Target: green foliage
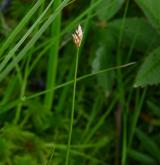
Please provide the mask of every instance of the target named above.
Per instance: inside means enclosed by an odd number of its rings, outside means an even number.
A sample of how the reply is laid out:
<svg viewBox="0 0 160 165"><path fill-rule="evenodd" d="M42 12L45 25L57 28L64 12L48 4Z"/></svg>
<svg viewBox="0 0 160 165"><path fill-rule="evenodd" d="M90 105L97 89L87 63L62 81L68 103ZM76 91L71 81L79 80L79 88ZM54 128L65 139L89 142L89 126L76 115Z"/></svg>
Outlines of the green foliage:
<svg viewBox="0 0 160 165"><path fill-rule="evenodd" d="M159 59L160 55L159 48L157 48L157 49L150 53L146 58L139 71L136 80L134 87L141 86L152 85L156 84L156 85L160 82L159 71ZM156 28L159 33L160 31L160 15L158 6L160 5L160 1L155 0L155 1L150 0L144 1L146 0L136 0L136 2L140 7L142 9L146 16L154 27ZM149 38L145 40L147 41L147 42L153 39ZM151 36L151 32L150 35L145 35L147 36ZM145 27L144 29L146 29Z"/></svg>
<svg viewBox="0 0 160 165"><path fill-rule="evenodd" d="M148 164L152 165L150 164L155 165L157 164L155 160L151 157L144 153L140 152L136 150L131 149L129 150L128 151L129 157L133 158L135 160L140 163L141 163L141 165L145 164L143 165L147 164L150 165Z"/></svg>
<svg viewBox="0 0 160 165"><path fill-rule="evenodd" d="M26 14L30 8L31 7L31 3L23 3L23 2L19 0L15 0L13 1L12 2L12 6L11 4L10 10L11 16L19 20L23 18ZM19 8L17 8L17 6L22 6Z"/></svg>
<svg viewBox="0 0 160 165"><path fill-rule="evenodd" d="M159 104L152 102L154 101L149 101L148 99L147 104L149 108L149 109L153 114L154 115L159 118L160 116L160 109Z"/></svg>
<svg viewBox="0 0 160 165"><path fill-rule="evenodd" d="M0 160L6 160L11 156L12 150L14 146L13 145L10 141L8 141L4 138L0 137Z"/></svg>
<svg viewBox="0 0 160 165"><path fill-rule="evenodd" d="M107 20L113 17L118 11L122 6L124 2L124 0L102 0L100 4L98 5L96 9L96 13L97 17L101 20Z"/></svg>
<svg viewBox="0 0 160 165"><path fill-rule="evenodd" d="M124 25L122 41L122 45L124 45L129 46L133 44L134 49L136 49L145 53L146 53L146 47L148 52L149 51L159 46L160 43L159 38L160 36L145 19L140 17L132 17L130 18L126 18L125 21ZM120 24L121 25L123 20L121 19L116 19L109 23L108 28L112 30L117 38L118 38L121 26L120 28ZM148 42L149 41L151 42Z"/></svg>
<svg viewBox="0 0 160 165"><path fill-rule="evenodd" d="M136 132L136 134L138 138L141 142L142 146L144 147L145 151L152 155L157 161L159 163L160 163L160 159L159 154L160 154L160 150L156 142L146 134L141 131L142 130L137 129Z"/></svg>
<svg viewBox="0 0 160 165"><path fill-rule="evenodd" d="M156 84L160 83L160 76L159 72L160 68L160 48L155 49L152 53L149 54L149 55L145 60L138 73L134 86L136 87L140 86L153 85L158 85Z"/></svg>
<svg viewBox="0 0 160 165"><path fill-rule="evenodd" d="M159 137L160 117L159 98L160 96L159 87L160 36L159 31L160 27L159 0L93 0L89 1L83 0L78 1L64 0L49 1L41 0L37 1L25 0L15 0L0 15L0 87L0 165L21 165L25 164L38 165L46 165L75 164L80 165L115 164L130 165L139 164L143 165L148 164L160 164ZM71 40L72 35L78 24L81 24L83 31L83 41L77 55L79 62L75 56L77 49ZM136 87L143 86L143 88L133 88L133 83ZM75 71L75 58L77 62Z"/></svg>
<svg viewBox="0 0 160 165"><path fill-rule="evenodd" d="M134 44L134 48L145 53L146 51L145 47L146 48L150 51L159 46L160 42L159 41L159 35L145 19L141 18L128 18L125 20L124 31L122 40L122 44L126 46L127 47L130 45ZM118 39L118 35L120 30L120 26L118 26L122 23L121 19L110 22L107 27L108 28L101 28L97 29L98 35L98 39L100 40L97 51L96 52L96 56L92 63L93 72L97 71L106 67L110 67L111 66L115 63L114 56L115 56L113 53L117 44L116 41ZM137 86L141 85L142 86L150 84L152 82L156 84L156 81L153 79L157 79L159 82L158 69L154 68L148 65L154 65L154 62L157 62L157 60L153 55L152 59L149 59L147 66L142 65L145 68L141 68L139 72L140 72L136 81L135 87L137 84ZM111 90L114 83L113 78L115 73L111 72L107 72L109 73L102 74L97 76L99 84L102 86L107 95L108 95ZM141 73L144 72L148 72L146 71L151 69L150 68L153 68L153 72L149 73L150 74L144 75L145 73ZM150 40L152 42L147 42ZM156 72L157 70L157 75L154 71ZM157 67L159 66L157 63ZM125 61L125 56L124 59Z"/></svg>
<svg viewBox="0 0 160 165"><path fill-rule="evenodd" d="M152 24L158 31L159 33L160 31L160 14L159 10L160 2L159 0L135 0L136 2L143 11L146 16Z"/></svg>
<svg viewBox="0 0 160 165"><path fill-rule="evenodd" d="M30 155L26 155L21 157L20 156L16 156L14 160L14 164L17 165L29 165L27 164L34 165L38 165L37 161L33 159Z"/></svg>
<svg viewBox="0 0 160 165"><path fill-rule="evenodd" d="M93 73L103 69L108 68L112 66L113 66L115 60L114 59L114 54L111 52L113 51L116 44L115 38L114 37L111 31L105 28L100 28L102 29L97 30L99 43L97 43L98 45L98 47L95 53L96 56L95 57L92 64L92 71ZM106 96L109 96L110 93L114 84L114 71L112 71L110 72L104 73L97 76L99 85L102 87L104 91Z"/></svg>
<svg viewBox="0 0 160 165"><path fill-rule="evenodd" d="M30 101L28 103L29 107L28 105L28 112L26 112L26 114L28 117L32 122L34 127L40 132L48 128L49 127L51 123L50 124L51 120L51 113L45 110L47 109L43 107L45 106L43 105L38 101L33 100L35 101L34 102Z"/></svg>

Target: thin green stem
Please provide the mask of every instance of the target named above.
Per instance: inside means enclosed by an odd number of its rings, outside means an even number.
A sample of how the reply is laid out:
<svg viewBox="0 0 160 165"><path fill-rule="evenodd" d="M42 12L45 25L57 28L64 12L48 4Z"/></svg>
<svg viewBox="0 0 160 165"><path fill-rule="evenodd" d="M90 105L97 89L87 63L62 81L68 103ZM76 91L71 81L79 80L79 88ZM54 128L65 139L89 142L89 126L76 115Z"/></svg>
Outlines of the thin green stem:
<svg viewBox="0 0 160 165"><path fill-rule="evenodd" d="M67 97L70 87L69 85L65 87L62 92L60 97L56 111L59 112L60 112L65 108L63 108L65 104L65 101L68 96ZM75 66L74 63L73 63L71 67L71 69L67 77L68 82L70 79L72 79L72 78L74 71Z"/></svg>
<svg viewBox="0 0 160 165"><path fill-rule="evenodd" d="M79 48L77 48L76 60L75 69L74 77L73 90L72 106L71 112L70 125L69 132L68 143L66 157L65 165L68 165L69 163L70 148L71 144L72 131L73 127L74 118L75 104L76 87L77 81L77 75L78 67L79 53Z"/></svg>
<svg viewBox="0 0 160 165"><path fill-rule="evenodd" d="M112 67L107 69L105 69L92 73L87 74L77 78L76 80L77 82L87 78L92 77L99 74L114 70L121 68L124 68L131 65L135 64L137 62L133 62L119 66ZM48 92L59 89L60 88L70 85L74 83L74 80L72 80L61 84L54 87L51 87L51 88L44 91L42 91L38 93L34 94L30 96L28 96L24 99L27 100L32 99L39 96L43 95Z"/></svg>
<svg viewBox="0 0 160 165"><path fill-rule="evenodd" d="M25 70L25 73L22 85L20 95L20 100L23 100L23 98L25 94L27 83L28 76L29 64L31 58L29 55L29 58L28 58ZM15 124L17 124L20 118L22 108L23 104L23 102L19 102L16 112L15 118L13 122Z"/></svg>
<svg viewBox="0 0 160 165"><path fill-rule="evenodd" d="M14 107L20 102L26 102L24 101L28 100L41 96L50 91L53 91L59 89L63 87L65 87L74 83L74 80L72 80L67 82L66 82L59 85L53 87L47 90L36 93L30 96L23 96L23 100L21 99L15 100L17 101L12 102L9 104L5 105L5 102L4 104L0 104L0 107L3 107L3 110L6 106L7 110L1 111L1 113L7 112L8 110L13 108ZM136 63L134 62L133 62L119 66L117 66L106 69L101 70L93 73L87 74L77 78L76 81L78 82L84 79L95 76L96 75L110 71L115 70L120 68L124 68L128 66L130 66Z"/></svg>
<svg viewBox="0 0 160 165"><path fill-rule="evenodd" d="M125 87L124 89L123 77L121 69L119 69L118 71L117 69L117 74L118 78L117 79L118 87L118 91L120 95L120 97L119 97L122 110L123 110L121 115L122 123L122 128L121 132L122 138L122 143L121 160L120 160L122 165L126 165L127 155L127 114L125 100L125 95L124 91ZM125 7L123 18L120 30L119 37L118 45L117 58L117 65L121 65L122 61L120 49L121 43L123 38L123 34L125 27L126 16L127 14L129 4L129 0L127 0Z"/></svg>
<svg viewBox="0 0 160 165"><path fill-rule="evenodd" d="M85 138L84 143L86 143L86 145L89 141L90 143L90 141L95 134L96 132L100 127L100 125L101 127L107 117L109 116L113 109L113 107L114 107L117 100L117 98L115 97L109 106L106 111L96 124L91 130L88 134L89 135Z"/></svg>
<svg viewBox="0 0 160 165"><path fill-rule="evenodd" d="M129 141L128 145L129 149L131 147L133 138L135 133L136 127L140 114L143 104L146 94L147 90L147 88L145 88L141 96L139 93L139 90L138 92L138 96L136 100L136 107L135 105L136 109L135 107L136 110L133 115L133 119L130 127L131 132L130 130Z"/></svg>
<svg viewBox="0 0 160 165"><path fill-rule="evenodd" d="M84 44L86 40L87 34L88 36L88 31L90 26L91 18L93 17L91 17L93 10L93 9L89 11L87 17L85 21L84 29L83 38L79 52L79 56L80 58L81 54ZM57 107L57 110L58 112L62 111L65 101L64 100L66 99L69 88L69 86L65 88L64 89L61 95L59 103ZM69 71L68 80L69 80L71 79L73 71L74 71L74 64L73 67L72 66L70 73ZM94 5L95 0L91 0L90 5L90 6Z"/></svg>

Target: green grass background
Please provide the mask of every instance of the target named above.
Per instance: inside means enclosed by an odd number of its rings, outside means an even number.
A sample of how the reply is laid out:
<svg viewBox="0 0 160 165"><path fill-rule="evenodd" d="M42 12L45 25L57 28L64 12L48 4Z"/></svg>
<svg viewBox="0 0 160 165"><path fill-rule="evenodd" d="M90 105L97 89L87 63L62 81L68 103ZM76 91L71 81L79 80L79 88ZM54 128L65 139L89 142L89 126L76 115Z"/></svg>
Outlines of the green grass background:
<svg viewBox="0 0 160 165"><path fill-rule="evenodd" d="M160 4L159 0L152 1L152 0L96 0L51 0L47 1L43 0L13 0L0 14L0 125L0 165L101 165L133 165L136 163L142 165L156 165L160 164L160 136L159 132L160 120L159 86L160 78L159 72L160 42L159 38L160 24L159 9L156 7ZM80 23L83 30L83 39L80 48L76 48L72 39L72 35Z"/></svg>

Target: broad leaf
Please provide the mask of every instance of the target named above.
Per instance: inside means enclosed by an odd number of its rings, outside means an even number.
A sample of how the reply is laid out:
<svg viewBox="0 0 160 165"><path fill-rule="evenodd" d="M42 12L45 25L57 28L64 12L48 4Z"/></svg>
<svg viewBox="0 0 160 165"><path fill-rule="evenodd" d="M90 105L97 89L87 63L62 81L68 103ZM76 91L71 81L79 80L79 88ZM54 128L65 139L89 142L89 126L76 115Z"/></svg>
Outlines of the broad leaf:
<svg viewBox="0 0 160 165"><path fill-rule="evenodd" d="M156 49L151 53L149 55L145 60L141 67L139 71L135 82L134 87L150 85L152 85L160 83L160 47Z"/></svg>
<svg viewBox="0 0 160 165"><path fill-rule="evenodd" d="M148 51L158 47L160 45L160 41L159 40L160 36L152 26L143 18L140 18L135 17L131 18L126 18L123 32L122 41L121 45L125 45L130 47L134 42L134 48L138 50L139 51L146 52L146 48ZM118 39L122 22L124 20L120 19L118 19L113 21L108 24L108 28L112 29L114 32L117 38Z"/></svg>
<svg viewBox="0 0 160 165"><path fill-rule="evenodd" d="M101 41L98 43L98 47L95 54L96 55L93 61L92 66L92 72L96 72L102 69L105 69L110 67L113 66L114 57L113 56L112 50L114 49L115 45L115 40L112 33L109 29L99 29L99 31L97 31L99 38L98 40ZM114 71L110 71L102 74L97 75L99 85L102 87L107 97L109 95L111 90L114 83L113 84L114 76Z"/></svg>
<svg viewBox="0 0 160 165"><path fill-rule="evenodd" d="M160 4L160 0L135 0L136 2L142 10L146 16L155 28L160 32L160 14L159 10Z"/></svg>
<svg viewBox="0 0 160 165"><path fill-rule="evenodd" d="M96 12L97 15L100 20L107 20L114 16L121 7L125 0L102 0L100 4L98 6Z"/></svg>

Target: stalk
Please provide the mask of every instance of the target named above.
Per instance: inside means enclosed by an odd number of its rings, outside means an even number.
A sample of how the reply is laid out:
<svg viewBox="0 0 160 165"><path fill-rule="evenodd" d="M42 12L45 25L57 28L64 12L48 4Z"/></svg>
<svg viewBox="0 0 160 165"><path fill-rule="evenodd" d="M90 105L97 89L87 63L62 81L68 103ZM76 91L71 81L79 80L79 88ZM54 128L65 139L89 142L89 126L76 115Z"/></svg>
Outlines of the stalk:
<svg viewBox="0 0 160 165"><path fill-rule="evenodd" d="M65 165L69 165L69 163L70 150L71 142L72 134L74 119L75 105L75 101L76 89L77 77L78 65L80 48L83 36L83 34L81 26L79 24L78 28L74 34L72 35L73 37L74 42L77 47L76 60L75 67L73 87L73 93L72 104L71 115L70 122L69 133L68 142L67 149L66 158Z"/></svg>

